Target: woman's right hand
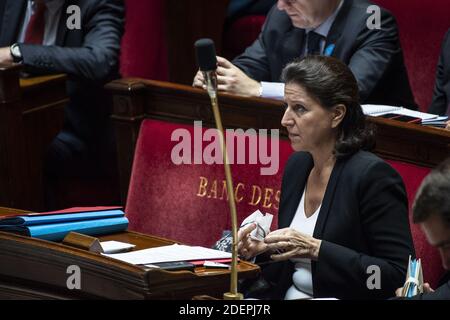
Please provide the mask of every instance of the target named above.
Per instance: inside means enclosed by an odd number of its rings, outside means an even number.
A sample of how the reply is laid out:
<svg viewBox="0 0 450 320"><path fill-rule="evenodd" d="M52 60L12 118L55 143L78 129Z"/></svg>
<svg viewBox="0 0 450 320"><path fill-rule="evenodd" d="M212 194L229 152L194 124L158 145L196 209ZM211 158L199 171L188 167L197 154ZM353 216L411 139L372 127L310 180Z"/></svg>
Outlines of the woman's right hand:
<svg viewBox="0 0 450 320"><path fill-rule="evenodd" d="M254 223L242 228L238 232L238 254L248 260L266 251L268 246L264 241L258 241L251 238L250 233L257 228Z"/></svg>

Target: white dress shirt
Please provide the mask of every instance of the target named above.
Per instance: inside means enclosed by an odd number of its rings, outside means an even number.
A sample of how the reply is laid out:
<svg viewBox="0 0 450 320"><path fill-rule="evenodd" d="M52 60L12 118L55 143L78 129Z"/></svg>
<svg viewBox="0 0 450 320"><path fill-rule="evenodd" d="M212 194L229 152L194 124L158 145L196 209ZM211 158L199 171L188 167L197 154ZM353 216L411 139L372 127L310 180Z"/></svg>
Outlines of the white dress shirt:
<svg viewBox="0 0 450 320"><path fill-rule="evenodd" d="M43 44L47 46L55 45L58 31L58 26L60 21L62 9L64 1L56 0L45 0L46 5L47 9L45 13L45 28ZM25 39L26 30L29 23L35 7L35 0L28 0L27 7L24 19L19 34L17 41L19 43L23 43Z"/></svg>
<svg viewBox="0 0 450 320"><path fill-rule="evenodd" d="M308 299L313 298L313 287L311 267L311 259L290 259L295 265L295 271L292 278L293 284L287 291L285 295L285 300L300 299ZM309 217L306 217L305 210L305 198L306 188L305 188L295 215L291 223L290 228L307 235L312 236L314 232L315 227L321 206Z"/></svg>

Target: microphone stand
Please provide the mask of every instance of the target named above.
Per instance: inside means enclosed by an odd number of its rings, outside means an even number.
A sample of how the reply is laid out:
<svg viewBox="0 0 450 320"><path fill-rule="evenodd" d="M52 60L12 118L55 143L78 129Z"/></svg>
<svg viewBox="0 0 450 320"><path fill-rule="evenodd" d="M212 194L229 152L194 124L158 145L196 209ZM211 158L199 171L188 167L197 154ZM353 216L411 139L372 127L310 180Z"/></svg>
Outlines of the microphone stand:
<svg viewBox="0 0 450 320"><path fill-rule="evenodd" d="M224 162L225 173L228 197L231 214L232 230L232 258L231 269L230 292L224 293L223 297L226 300L242 300L244 296L240 293L238 293L238 283L237 260L238 256L237 251L237 217L234 190L231 172L225 140L225 138L219 107L217 93L217 80L216 73L209 71L209 75L207 76L205 71L205 78L208 94L211 100L212 107L216 125L219 135L220 144Z"/></svg>

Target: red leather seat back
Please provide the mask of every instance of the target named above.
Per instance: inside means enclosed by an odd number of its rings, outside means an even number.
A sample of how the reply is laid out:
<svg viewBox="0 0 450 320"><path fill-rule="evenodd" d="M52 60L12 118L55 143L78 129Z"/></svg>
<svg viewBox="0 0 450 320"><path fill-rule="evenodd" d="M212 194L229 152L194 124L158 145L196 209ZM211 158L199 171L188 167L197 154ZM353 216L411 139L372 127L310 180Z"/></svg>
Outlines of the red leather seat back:
<svg viewBox="0 0 450 320"><path fill-rule="evenodd" d="M408 197L408 200L410 208L410 221L413 240L416 252L416 256L422 260L422 263L425 281L430 283L433 288L435 288L444 272L439 253L436 249L429 245L425 236L420 227L412 223L412 213L411 208L416 193L422 181L430 171L430 169L395 161L388 161L399 173L402 177L404 181Z"/></svg>
<svg viewBox="0 0 450 320"><path fill-rule="evenodd" d="M245 49L253 43L257 38L265 21L266 16L262 15L251 15L242 17L233 22L229 28L224 32L224 42L223 46L224 54L227 58L232 59L245 51Z"/></svg>
<svg viewBox="0 0 450 320"><path fill-rule="evenodd" d="M231 228L229 209L224 181L225 177L223 165L191 164L175 165L171 158L172 148L180 142L170 140L172 133L177 129L184 129L194 137L194 126L151 120L143 120L136 149L126 209L127 216L130 220L130 229L136 231L169 238L193 245L212 246L221 236L223 231ZM284 164L292 151L289 141L280 141L280 166L277 174L273 176L262 176L260 172L261 164L235 164L231 166L236 194L238 218L239 223L257 209L277 215L279 200L279 193ZM272 225L277 226L277 216ZM211 142L205 142L202 146L206 147Z"/></svg>
<svg viewBox="0 0 450 320"><path fill-rule="evenodd" d="M168 80L168 57L165 24L165 0L138 1L134 0L125 0L126 15L125 20L125 32L122 39L120 63L120 70L123 77L138 77L157 80Z"/></svg>
<svg viewBox="0 0 450 320"><path fill-rule="evenodd" d="M432 1L422 0L374 0L374 2L390 11L396 17L399 27L400 33L400 37L410 81L416 100L419 105L421 110L427 110L431 102L435 80L435 73L442 42L444 36L446 32L450 27L450 5L448 0L436 0Z"/></svg>

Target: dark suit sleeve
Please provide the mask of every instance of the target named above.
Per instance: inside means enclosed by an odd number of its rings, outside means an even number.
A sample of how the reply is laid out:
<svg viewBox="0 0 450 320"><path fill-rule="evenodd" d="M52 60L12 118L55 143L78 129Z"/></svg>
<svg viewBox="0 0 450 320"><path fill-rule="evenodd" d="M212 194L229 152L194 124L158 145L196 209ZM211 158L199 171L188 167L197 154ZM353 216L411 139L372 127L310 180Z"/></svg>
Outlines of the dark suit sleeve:
<svg viewBox="0 0 450 320"><path fill-rule="evenodd" d="M359 214L360 221L370 255L361 253L345 247L326 241L322 241L316 270L320 270L320 283L330 288L338 288L341 293L351 289L354 296L377 298L389 298L395 294L395 290L403 285L406 277L406 269L409 255L414 255L414 250L409 225L406 194L403 183L399 175L387 164L381 161L370 164L365 172L358 173L361 179L357 194L360 209ZM375 273L367 271L370 266L379 267L381 279L379 290L368 290L367 282L374 283L369 277Z"/></svg>
<svg viewBox="0 0 450 320"><path fill-rule="evenodd" d="M393 16L382 10L381 19L381 29L370 30L366 24L366 19L362 20L363 25L359 27L362 31L357 38L355 52L351 58L348 65L354 74L359 85L361 101L366 101L375 90L376 87L384 77L395 65L395 60L401 50L399 40L397 24Z"/></svg>
<svg viewBox="0 0 450 320"><path fill-rule="evenodd" d="M255 42L251 46L246 49L244 53L233 60L233 64L242 70L247 75L251 78L260 81L271 81L270 73L270 69L266 51L265 34L267 27L272 21L273 14L276 7L274 7L269 13L265 23L262 28L262 31Z"/></svg>
<svg viewBox="0 0 450 320"><path fill-rule="evenodd" d="M441 54L437 68L436 75L436 81L433 95L433 99L428 111L429 113L441 115L445 115L448 107L449 103L445 87L446 85L450 86L450 61L446 58L450 56L450 29L445 37L442 48Z"/></svg>
<svg viewBox="0 0 450 320"><path fill-rule="evenodd" d="M81 47L44 46L20 44L20 47L23 58L23 62L28 69L38 72L41 71L59 73L65 73L91 80L105 80L118 65L120 46L120 42L123 31L123 3L119 0L103 0L82 14L86 14L90 17L82 20L85 25L81 27L85 33L84 42Z"/></svg>

